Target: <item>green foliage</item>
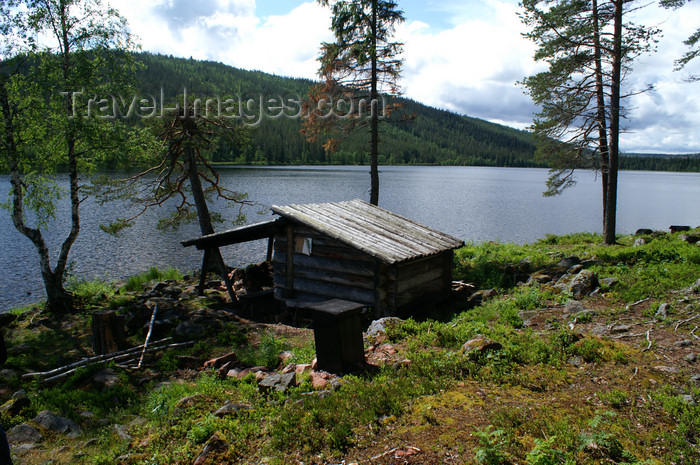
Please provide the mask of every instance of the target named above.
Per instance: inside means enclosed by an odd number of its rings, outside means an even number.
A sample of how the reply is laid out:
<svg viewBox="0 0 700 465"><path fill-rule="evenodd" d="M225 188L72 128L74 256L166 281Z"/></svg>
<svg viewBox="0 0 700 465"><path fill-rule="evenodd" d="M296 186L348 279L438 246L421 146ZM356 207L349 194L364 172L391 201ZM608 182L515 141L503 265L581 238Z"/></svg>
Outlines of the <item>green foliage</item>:
<svg viewBox="0 0 700 465"><path fill-rule="evenodd" d="M78 308L91 308L102 304L109 299L114 296L115 292L114 286L110 283L99 279L88 280L80 279L71 276L67 279L66 288L73 293L75 299L75 303Z"/></svg>
<svg viewBox="0 0 700 465"><path fill-rule="evenodd" d="M129 292L140 291L144 291L144 285L149 282L154 281L176 280L180 280L184 277L179 270L172 268L162 271L155 267L151 267L148 271L135 275L130 276L120 290Z"/></svg>
<svg viewBox="0 0 700 465"><path fill-rule="evenodd" d="M676 424L675 429L667 431L664 435L665 440L669 443L673 462L678 463L699 463L700 455L697 445L700 440L700 401L700 387L691 387L686 395L693 399L692 403L688 398L674 392L669 386L656 394L653 398L673 419Z"/></svg>
<svg viewBox="0 0 700 465"><path fill-rule="evenodd" d="M556 446L557 438L553 436L547 439L542 439L536 438L534 448L527 453L526 460L529 465L573 465L577 462L566 453L554 447Z"/></svg>
<svg viewBox="0 0 700 465"><path fill-rule="evenodd" d="M605 412L592 419L589 423L589 430L581 433L579 437L580 439L581 449L589 453L593 458L608 461L615 463L637 463L636 457L628 451L627 451L613 432L609 431L610 425L610 420L616 415L611 412Z"/></svg>
<svg viewBox="0 0 700 465"><path fill-rule="evenodd" d="M240 349L236 353L239 359L242 362L250 366L264 366L271 369L276 368L279 364L279 356L281 352L289 349L289 344L269 333L262 333L259 344L255 345L249 345Z"/></svg>
<svg viewBox="0 0 700 465"><path fill-rule="evenodd" d="M475 455L477 463L487 465L502 465L511 463L509 455L506 451L510 444L510 439L504 430L489 428L475 432L474 435L480 443L481 447L477 449Z"/></svg>

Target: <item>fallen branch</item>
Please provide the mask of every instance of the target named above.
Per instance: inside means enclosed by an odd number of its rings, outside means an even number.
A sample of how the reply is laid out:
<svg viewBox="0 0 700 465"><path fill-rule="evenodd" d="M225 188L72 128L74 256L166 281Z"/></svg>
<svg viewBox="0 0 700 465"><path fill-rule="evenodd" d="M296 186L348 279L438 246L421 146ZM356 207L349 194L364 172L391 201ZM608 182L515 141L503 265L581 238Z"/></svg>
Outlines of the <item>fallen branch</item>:
<svg viewBox="0 0 700 465"><path fill-rule="evenodd" d="M381 458L394 453L399 450L403 448L401 447L396 447L394 448L374 457L370 458L370 461L374 461ZM413 446L406 446L405 448L408 450L412 451L415 453L421 452L421 449L418 448Z"/></svg>
<svg viewBox="0 0 700 465"><path fill-rule="evenodd" d="M137 368L141 367L143 360L152 332L158 308L157 303L154 308L150 322L148 332L145 341L143 345L143 349L141 355Z"/></svg>
<svg viewBox="0 0 700 465"><path fill-rule="evenodd" d="M694 334L697 329L698 329L698 328L697 324L695 327L690 333L694 338L699 339L700 339L700 336L698 336L695 334Z"/></svg>
<svg viewBox="0 0 700 465"><path fill-rule="evenodd" d="M633 334L625 334L617 336L609 336L609 339L618 339L627 338L644 336L646 334L644 333L637 333Z"/></svg>
<svg viewBox="0 0 700 465"><path fill-rule="evenodd" d="M631 381L635 376L636 378L636 376L638 372L638 367L635 367L635 369L634 373L630 378L629 380Z"/></svg>
<svg viewBox="0 0 700 465"><path fill-rule="evenodd" d="M194 341L186 341L188 342L176 343L157 347L153 346L146 350L146 352L153 352L166 349L186 346L189 345L194 344ZM44 379L44 382L50 382L56 380L61 379L75 372L80 366L51 377ZM128 358L133 356L133 354L124 354L119 356L113 357L110 361L115 361L118 359L132 360ZM137 347L140 348L141 346Z"/></svg>
<svg viewBox="0 0 700 465"><path fill-rule="evenodd" d="M627 311L628 310L631 308L647 301L651 299L650 298L647 298L640 300L626 306L625 310Z"/></svg>
<svg viewBox="0 0 700 465"><path fill-rule="evenodd" d="M44 372L33 372L22 375L21 379L26 379L34 377L49 376L63 371L68 369L75 368L90 364L106 361L110 361L115 358L123 355L135 353L142 349L141 345L121 351L109 354L105 354L85 359L60 367ZM172 338L165 338L155 342L154 345L161 344L172 340Z"/></svg>
<svg viewBox="0 0 700 465"><path fill-rule="evenodd" d="M650 338L651 329L649 329L646 334L646 340L648 341L648 345L644 350L643 348L642 352L646 352L647 351L651 348L652 344L652 342Z"/></svg>
<svg viewBox="0 0 700 465"><path fill-rule="evenodd" d="M680 326L685 323L687 323L699 317L700 317L700 312L692 317L685 320L683 320L677 323L677 324L675 327L674 331L677 331Z"/></svg>

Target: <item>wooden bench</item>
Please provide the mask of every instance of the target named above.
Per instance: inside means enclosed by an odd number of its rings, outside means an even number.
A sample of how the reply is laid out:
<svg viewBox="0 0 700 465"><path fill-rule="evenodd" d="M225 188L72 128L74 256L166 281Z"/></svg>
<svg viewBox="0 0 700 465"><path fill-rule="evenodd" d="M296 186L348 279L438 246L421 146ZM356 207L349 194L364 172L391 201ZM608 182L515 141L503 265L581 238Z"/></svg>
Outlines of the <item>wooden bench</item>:
<svg viewBox="0 0 700 465"><path fill-rule="evenodd" d="M366 305L344 300L335 299L309 304L305 306L312 314L318 369L333 373L347 373L362 367L365 363L364 347L362 334L361 311Z"/></svg>

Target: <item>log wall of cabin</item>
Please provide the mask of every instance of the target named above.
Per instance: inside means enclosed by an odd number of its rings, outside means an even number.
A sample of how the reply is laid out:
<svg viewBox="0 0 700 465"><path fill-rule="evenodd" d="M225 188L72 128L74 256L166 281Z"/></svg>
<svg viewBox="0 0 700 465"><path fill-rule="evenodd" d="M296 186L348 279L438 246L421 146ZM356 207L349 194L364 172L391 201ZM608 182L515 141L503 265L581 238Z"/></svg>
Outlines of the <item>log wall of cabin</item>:
<svg viewBox="0 0 700 465"><path fill-rule="evenodd" d="M294 248L299 238L310 238L312 242L311 255L306 255L295 250L293 254L288 253L288 231L281 231L275 235L273 259L275 292L276 298L312 301L318 301L336 298L353 301L375 307L375 260L370 256L306 227L294 225L293 234ZM292 273L291 283L294 289L288 289L288 273L290 269ZM288 256L293 256L292 267L288 266Z"/></svg>

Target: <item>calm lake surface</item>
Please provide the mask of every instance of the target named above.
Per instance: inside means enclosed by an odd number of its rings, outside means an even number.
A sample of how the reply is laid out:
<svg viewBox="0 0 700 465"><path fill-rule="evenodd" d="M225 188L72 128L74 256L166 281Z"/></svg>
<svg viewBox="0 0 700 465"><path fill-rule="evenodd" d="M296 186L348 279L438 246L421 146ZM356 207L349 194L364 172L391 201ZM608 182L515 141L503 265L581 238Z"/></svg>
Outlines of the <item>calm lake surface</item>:
<svg viewBox="0 0 700 465"><path fill-rule="evenodd" d="M470 241L532 242L547 235L586 231L602 232L602 199L600 182L593 173L578 173L578 184L559 197L547 198L542 196L548 172L543 169L465 167L380 167L380 206L465 240ZM127 205L116 203L99 207L87 199L81 210L81 232L71 254L73 262L72 274L80 278L120 279L155 266L162 268L175 267L189 271L200 266L202 252L181 246L180 241L198 236L198 225L189 225L176 232L161 232L154 229L157 219L166 214L166 209L154 210L139 219L136 225L118 238L111 237L100 230L98 225L116 217L127 217L131 210ZM247 222L255 223L272 217L268 206L296 203L315 203L369 198L368 167L229 168L221 170L221 179L229 189L249 193L249 200L257 202L259 206L246 209ZM632 233L640 227L665 230L672 224L700 226L700 173L621 172L617 227L619 233ZM7 211L0 212L0 311L42 299L44 294L39 271L38 257L32 244L15 230ZM221 249L228 265L239 266L264 260L266 240ZM69 225L55 222L48 234L54 261L58 253L58 246L68 231ZM9 189L8 176L0 176L0 200L4 201ZM233 220L237 212L223 210L223 204L214 204L212 208ZM60 206L59 218L67 218L68 204L66 199ZM229 229L231 225L218 225L217 230Z"/></svg>

